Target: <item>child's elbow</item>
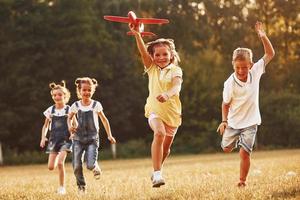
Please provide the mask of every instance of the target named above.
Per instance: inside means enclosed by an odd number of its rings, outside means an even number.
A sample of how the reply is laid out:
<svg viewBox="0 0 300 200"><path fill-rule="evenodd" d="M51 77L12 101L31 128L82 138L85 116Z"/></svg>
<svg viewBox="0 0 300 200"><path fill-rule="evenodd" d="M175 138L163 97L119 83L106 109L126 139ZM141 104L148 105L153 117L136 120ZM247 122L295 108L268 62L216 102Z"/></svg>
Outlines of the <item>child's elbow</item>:
<svg viewBox="0 0 300 200"><path fill-rule="evenodd" d="M273 48L270 54L270 58L274 58L275 56L275 50Z"/></svg>
<svg viewBox="0 0 300 200"><path fill-rule="evenodd" d="M268 55L270 59L274 58L275 54L275 51L272 47L270 51L268 54Z"/></svg>

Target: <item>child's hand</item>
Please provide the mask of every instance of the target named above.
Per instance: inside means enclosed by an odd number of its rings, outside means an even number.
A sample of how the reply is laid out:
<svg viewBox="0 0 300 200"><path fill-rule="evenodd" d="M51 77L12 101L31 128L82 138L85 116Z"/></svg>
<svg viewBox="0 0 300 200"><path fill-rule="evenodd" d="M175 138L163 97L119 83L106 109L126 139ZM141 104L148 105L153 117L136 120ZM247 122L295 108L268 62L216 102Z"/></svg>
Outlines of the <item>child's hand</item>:
<svg viewBox="0 0 300 200"><path fill-rule="evenodd" d="M217 131L218 132L220 132L220 135L224 135L223 134L228 125L228 124L225 120L224 122L220 122L222 123L218 126Z"/></svg>
<svg viewBox="0 0 300 200"><path fill-rule="evenodd" d="M263 26L262 22L257 21L255 25L255 29L259 37L267 36L266 35L266 34L263 28Z"/></svg>
<svg viewBox="0 0 300 200"><path fill-rule="evenodd" d="M49 140L45 137L46 138L42 138L40 142L40 147L43 148L45 147L46 140L47 141Z"/></svg>
<svg viewBox="0 0 300 200"><path fill-rule="evenodd" d="M139 31L139 27L136 27L134 24L130 23L128 24L130 31L131 29L131 33L132 31L135 35L141 33Z"/></svg>
<svg viewBox="0 0 300 200"><path fill-rule="evenodd" d="M70 134L74 134L77 130L77 127L71 126L73 127L69 127L69 130Z"/></svg>
<svg viewBox="0 0 300 200"><path fill-rule="evenodd" d="M73 140L75 134L71 132L70 131L70 135L69 139L72 140Z"/></svg>
<svg viewBox="0 0 300 200"><path fill-rule="evenodd" d="M169 96L165 93L163 93L159 95L156 97L157 100L162 103L167 101L169 98Z"/></svg>
<svg viewBox="0 0 300 200"><path fill-rule="evenodd" d="M115 138L112 136L108 136L108 140L112 143L110 144L115 144L116 142Z"/></svg>

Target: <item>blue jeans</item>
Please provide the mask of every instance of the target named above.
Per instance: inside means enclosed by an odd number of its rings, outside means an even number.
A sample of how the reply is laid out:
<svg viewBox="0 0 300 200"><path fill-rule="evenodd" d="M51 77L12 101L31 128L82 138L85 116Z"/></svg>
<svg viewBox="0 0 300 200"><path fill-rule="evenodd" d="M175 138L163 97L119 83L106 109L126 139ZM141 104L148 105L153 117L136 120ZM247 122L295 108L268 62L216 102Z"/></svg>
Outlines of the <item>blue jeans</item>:
<svg viewBox="0 0 300 200"><path fill-rule="evenodd" d="M74 140L73 143L73 150L72 148L73 154L73 158L72 162L73 168L77 183L78 186L84 186L86 185L85 180L83 175L82 156L85 151L85 153L84 159L86 160L87 169L92 170L95 168L98 156L98 152L99 142L98 140L91 140L91 141L87 143L83 143L77 140Z"/></svg>

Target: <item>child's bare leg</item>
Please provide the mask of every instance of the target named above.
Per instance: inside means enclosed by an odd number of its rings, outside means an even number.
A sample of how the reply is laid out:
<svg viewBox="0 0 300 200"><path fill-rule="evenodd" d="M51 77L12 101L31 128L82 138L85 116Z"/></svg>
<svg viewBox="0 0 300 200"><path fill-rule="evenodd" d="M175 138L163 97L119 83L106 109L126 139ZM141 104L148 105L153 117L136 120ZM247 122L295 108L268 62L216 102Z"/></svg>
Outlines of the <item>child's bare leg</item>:
<svg viewBox="0 0 300 200"><path fill-rule="evenodd" d="M230 153L233 149L234 148L228 147L224 147L223 150L225 153Z"/></svg>
<svg viewBox="0 0 300 200"><path fill-rule="evenodd" d="M48 169L50 170L54 170L56 166L56 158L58 154L56 153L51 153L49 154L48 163Z"/></svg>
<svg viewBox="0 0 300 200"><path fill-rule="evenodd" d="M63 151L59 153L58 158L58 164L57 164L59 172L59 182L60 186L64 186L65 174L65 169L64 165L67 154L67 152L65 151Z"/></svg>
<svg viewBox="0 0 300 200"><path fill-rule="evenodd" d="M240 182L245 182L249 171L250 165L250 154L242 148L241 147L239 152L240 156Z"/></svg>
<svg viewBox="0 0 300 200"><path fill-rule="evenodd" d="M160 171L161 169L162 162L163 158L163 144L165 137L166 133L164 125L162 121L158 118L155 118L151 120L150 125L154 133L151 149L152 160L153 164L154 171Z"/></svg>
<svg viewBox="0 0 300 200"><path fill-rule="evenodd" d="M173 142L174 136L170 136L166 135L163 143L163 153L162 164L164 163L165 159L169 156L170 152L170 148Z"/></svg>

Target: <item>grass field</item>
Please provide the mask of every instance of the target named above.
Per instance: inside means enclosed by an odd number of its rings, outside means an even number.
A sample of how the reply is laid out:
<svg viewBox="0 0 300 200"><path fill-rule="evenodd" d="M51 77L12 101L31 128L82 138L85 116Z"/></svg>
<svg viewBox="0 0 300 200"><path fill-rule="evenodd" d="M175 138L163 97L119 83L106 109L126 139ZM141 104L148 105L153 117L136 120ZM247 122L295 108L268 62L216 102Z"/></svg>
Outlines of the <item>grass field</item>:
<svg viewBox="0 0 300 200"><path fill-rule="evenodd" d="M103 173L100 180L94 180L91 172L86 170L84 171L87 183L87 194L83 196L78 195L74 177L70 163L66 165L67 172L66 183L67 194L61 197L55 193L58 185L58 180L57 171L48 171L46 164L40 165L5 167L0 167L0 199L6 200L15 199L71 199L145 199L225 199L300 199L300 149L298 150L262 151L253 153L252 158L252 163L249 174L247 188L236 188L237 181L239 177L239 158L237 152L229 154L220 153L216 154L195 155L183 156L171 156L166 162L163 173L166 181L166 185L159 188L152 188L150 179L151 169L151 159L145 159L119 160L111 161L101 161L100 163Z"/></svg>

